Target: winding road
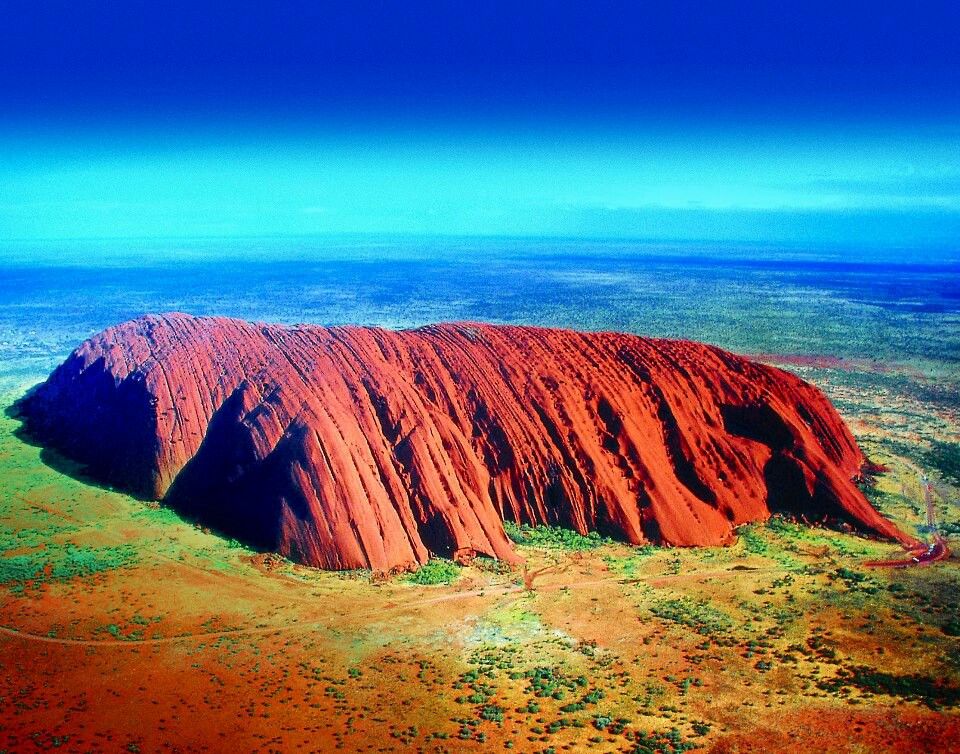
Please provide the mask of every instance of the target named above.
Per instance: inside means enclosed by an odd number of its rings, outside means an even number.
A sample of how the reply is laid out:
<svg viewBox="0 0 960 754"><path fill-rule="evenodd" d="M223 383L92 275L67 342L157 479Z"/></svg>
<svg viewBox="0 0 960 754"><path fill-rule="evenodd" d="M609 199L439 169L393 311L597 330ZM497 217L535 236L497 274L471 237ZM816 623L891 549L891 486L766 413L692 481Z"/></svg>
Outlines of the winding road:
<svg viewBox="0 0 960 754"><path fill-rule="evenodd" d="M934 490L932 483L924 473L918 471L924 493L924 501L926 512L926 525L932 536L932 542L925 547L922 546L909 550L910 557L886 561L871 561L864 564L869 567L903 568L929 564L947 559L951 553L945 539L938 530L933 496Z"/></svg>
<svg viewBox="0 0 960 754"><path fill-rule="evenodd" d="M881 568L902 568L926 565L939 561L947 559L951 553L945 539L939 534L934 534L933 542L924 548L912 550L913 554L909 557L885 561L870 561L864 564L868 567Z"/></svg>

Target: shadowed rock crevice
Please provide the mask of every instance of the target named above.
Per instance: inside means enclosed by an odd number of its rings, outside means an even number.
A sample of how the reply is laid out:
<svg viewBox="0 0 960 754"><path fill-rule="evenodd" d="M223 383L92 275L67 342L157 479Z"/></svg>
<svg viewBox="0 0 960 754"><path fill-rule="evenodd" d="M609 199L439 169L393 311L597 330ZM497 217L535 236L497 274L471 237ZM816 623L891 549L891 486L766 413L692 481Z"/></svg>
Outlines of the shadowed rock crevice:
<svg viewBox="0 0 960 754"><path fill-rule="evenodd" d="M279 550L279 498L283 496L284 486L277 478L277 463L259 453L250 427L248 407L252 397L249 385L243 382L212 417L203 441L193 458L185 464L164 497L164 502L185 515L260 549Z"/></svg>
<svg viewBox="0 0 960 754"><path fill-rule="evenodd" d="M722 405L720 409L725 429L733 435L750 439L765 445L775 452L781 452L791 447L794 442L794 435L781 417L767 404L749 404L745 405ZM795 409L807 425L810 414L808 410L798 403Z"/></svg>
<svg viewBox="0 0 960 754"><path fill-rule="evenodd" d="M851 524L855 523L829 492L829 486L822 479L806 475L801 465L794 459L786 455L776 455L771 458L764 467L764 476L768 489L767 504L772 513L780 513L812 522L821 521L830 523L845 522Z"/></svg>
<svg viewBox="0 0 960 754"><path fill-rule="evenodd" d="M478 324L442 325L396 332L372 328L288 327L172 314L144 317L107 330L84 343L20 407L27 431L67 457L85 464L94 478L154 499L164 499L186 515L246 542L324 568L404 569L426 561L431 554L461 557L482 553L514 562L519 560L502 526L503 519L597 531L635 544L714 545L732 542L736 525L781 511L812 520L848 521L864 532L907 542L908 538L870 507L852 480L866 461L841 419L819 391L792 375L701 344L608 333L582 334L559 330Z"/></svg>
<svg viewBox="0 0 960 754"><path fill-rule="evenodd" d="M145 374L135 373L121 379L111 370L107 356L101 355L90 364L80 365L75 354L61 366L40 389L24 399L17 409L27 420L28 433L37 441L55 449L66 457L85 466L86 473L104 484L124 490L142 499L155 499L161 483L157 460L158 443L156 407L159 399L143 389ZM60 379L68 374L77 376L67 384ZM73 404L73 394L84 395L83 400ZM129 438L129 442L117 443L117 437ZM37 392L53 400L39 400Z"/></svg>

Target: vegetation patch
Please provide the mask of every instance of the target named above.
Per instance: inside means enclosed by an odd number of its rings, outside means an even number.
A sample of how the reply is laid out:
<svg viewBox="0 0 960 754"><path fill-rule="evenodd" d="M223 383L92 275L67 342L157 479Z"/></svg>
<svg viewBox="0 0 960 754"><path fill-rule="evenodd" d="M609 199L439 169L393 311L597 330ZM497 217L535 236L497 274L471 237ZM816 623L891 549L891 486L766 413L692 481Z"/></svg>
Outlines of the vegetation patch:
<svg viewBox="0 0 960 754"><path fill-rule="evenodd" d="M960 705L960 687L947 685L930 678L916 674L898 675L883 672L864 666L858 666L841 670L837 677L819 682L819 687L832 693L845 694L853 687L863 692L886 695L920 702L934 709L946 706L953 707Z"/></svg>
<svg viewBox="0 0 960 754"><path fill-rule="evenodd" d="M617 574L627 578L632 578L636 576L638 571L648 562L648 558L655 552L655 548L651 545L635 546L628 557L616 557L612 556L604 557L604 561L610 570Z"/></svg>
<svg viewBox="0 0 960 754"><path fill-rule="evenodd" d="M532 526L525 524L518 525L512 522L506 521L503 526L509 538L517 544L574 551L582 551L595 549L605 544L610 544L614 541L595 532L591 532L586 535L582 535L573 530L561 527L547 526Z"/></svg>
<svg viewBox="0 0 960 754"><path fill-rule="evenodd" d="M671 754L688 751L699 748L698 744L685 740L679 731L675 728L668 731L638 732L634 740L633 754Z"/></svg>
<svg viewBox="0 0 960 754"><path fill-rule="evenodd" d="M875 594L879 592L880 588L876 581L863 573L846 567L839 567L832 572L827 574L828 579L832 581L841 581L849 591L858 591L870 594Z"/></svg>
<svg viewBox="0 0 960 754"><path fill-rule="evenodd" d="M690 628L703 636L714 637L726 634L733 628L733 621L729 616L706 602L696 601L689 598L662 600L650 607L650 611L656 616Z"/></svg>
<svg viewBox="0 0 960 754"><path fill-rule="evenodd" d="M0 583L22 588L28 581L38 584L49 581L66 581L76 578L90 577L96 574L127 566L136 560L136 554L133 547L128 545L114 547L92 548L69 545L52 545L30 553L0 558Z"/></svg>
<svg viewBox="0 0 960 754"><path fill-rule="evenodd" d="M960 487L960 443L953 443L937 441L933 441L930 449L924 453L923 459L927 465L934 468L943 480Z"/></svg>
<svg viewBox="0 0 960 754"><path fill-rule="evenodd" d="M448 559L433 558L414 572L404 578L408 582L420 585L430 585L449 584L459 579L461 572L461 566Z"/></svg>

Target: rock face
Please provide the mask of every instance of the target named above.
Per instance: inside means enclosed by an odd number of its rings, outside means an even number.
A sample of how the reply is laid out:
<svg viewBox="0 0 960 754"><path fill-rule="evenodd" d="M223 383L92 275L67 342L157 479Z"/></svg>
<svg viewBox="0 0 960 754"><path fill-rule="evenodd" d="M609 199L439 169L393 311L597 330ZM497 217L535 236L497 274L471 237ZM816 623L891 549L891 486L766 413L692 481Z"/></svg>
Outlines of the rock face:
<svg viewBox="0 0 960 754"><path fill-rule="evenodd" d="M86 466L95 478L144 497L164 500L182 512L241 540L320 568L390 570L426 562L430 554L460 557L478 553L518 561L502 520L596 530L632 543L715 545L732 542L735 526L781 512L848 523L859 530L906 542L910 540L870 506L852 481L866 460L835 410L818 390L793 375L706 345L625 335L477 324L445 324L404 331L357 327L280 326L171 314L144 317L106 330L81 345L21 406L28 432Z"/></svg>

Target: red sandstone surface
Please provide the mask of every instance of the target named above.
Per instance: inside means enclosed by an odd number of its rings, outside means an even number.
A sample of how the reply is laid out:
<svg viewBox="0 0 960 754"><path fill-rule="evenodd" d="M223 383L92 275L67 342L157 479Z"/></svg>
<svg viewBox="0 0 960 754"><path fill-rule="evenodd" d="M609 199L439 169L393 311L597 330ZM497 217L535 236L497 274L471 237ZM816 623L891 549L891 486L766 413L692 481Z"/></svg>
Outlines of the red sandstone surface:
<svg viewBox="0 0 960 754"><path fill-rule="evenodd" d="M735 526L780 512L850 524L858 530L908 543L912 541L869 505L854 482L866 462L847 427L822 393L796 376L707 345L627 335L479 324L445 324L404 331L362 327L278 326L175 314L143 317L111 328L83 343L21 406L28 428L37 438L87 466L94 478L151 499L164 499L180 511L239 539L319 568L386 570L413 567L434 554L463 557L478 553L517 561L502 520L568 526L583 533L596 530L635 544L716 545L732 542Z"/></svg>

